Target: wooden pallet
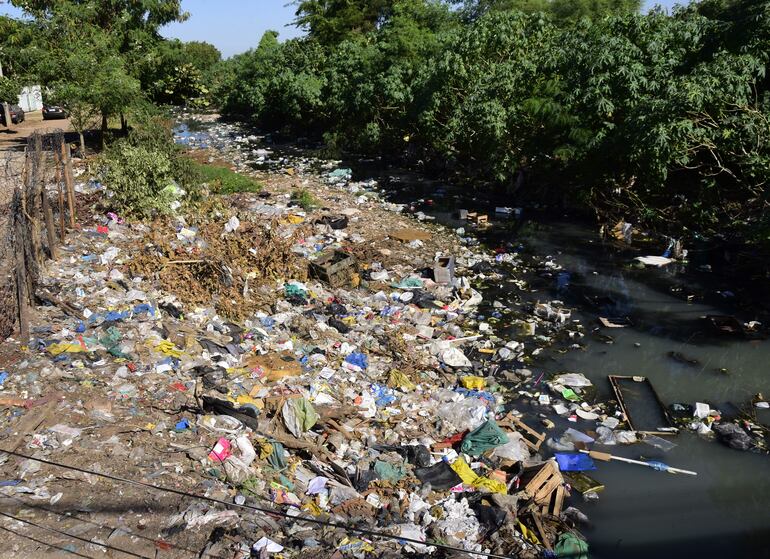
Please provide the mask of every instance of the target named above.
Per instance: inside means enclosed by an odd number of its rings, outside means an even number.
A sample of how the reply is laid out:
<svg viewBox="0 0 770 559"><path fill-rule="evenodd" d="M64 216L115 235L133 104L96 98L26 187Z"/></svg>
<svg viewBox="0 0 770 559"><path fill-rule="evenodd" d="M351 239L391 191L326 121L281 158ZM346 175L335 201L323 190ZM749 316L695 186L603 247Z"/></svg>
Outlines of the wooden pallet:
<svg viewBox="0 0 770 559"><path fill-rule="evenodd" d="M561 512L565 495L564 479L555 461L549 460L539 467L540 468L526 483L524 487L527 496L532 499L536 509L540 514L547 515L559 516ZM525 470L524 478L528 477L527 472L531 473L536 467Z"/></svg>
<svg viewBox="0 0 770 559"><path fill-rule="evenodd" d="M356 260L353 256L341 251L336 250L325 252L314 261L309 264L309 275L327 283L332 287L341 287L349 284L356 271Z"/></svg>
<svg viewBox="0 0 770 559"><path fill-rule="evenodd" d="M524 441L533 452L537 452L547 436L545 432L539 433L525 424L516 416L509 413L507 416L498 422L499 425L510 428L517 431L521 434Z"/></svg>

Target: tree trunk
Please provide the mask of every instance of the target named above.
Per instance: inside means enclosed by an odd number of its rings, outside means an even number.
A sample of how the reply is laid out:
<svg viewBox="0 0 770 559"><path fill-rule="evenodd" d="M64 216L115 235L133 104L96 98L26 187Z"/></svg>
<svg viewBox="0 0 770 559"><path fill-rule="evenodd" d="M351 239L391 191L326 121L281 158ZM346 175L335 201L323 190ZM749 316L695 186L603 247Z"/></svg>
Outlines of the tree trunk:
<svg viewBox="0 0 770 559"><path fill-rule="evenodd" d="M81 158L85 158L86 154L86 150L85 146L84 135L82 131L80 131L79 134L80 144Z"/></svg>
<svg viewBox="0 0 770 559"><path fill-rule="evenodd" d="M101 149L104 150L106 143L106 137L108 129L108 118L106 113L102 113L101 134Z"/></svg>
<svg viewBox="0 0 770 559"><path fill-rule="evenodd" d="M121 126L121 130L123 134L126 134L128 130L128 123L126 118L124 114L122 113L120 114Z"/></svg>
<svg viewBox="0 0 770 559"><path fill-rule="evenodd" d="M4 102L3 104L2 102L2 109L4 113L4 118L5 124L7 129L10 130L13 126L10 113L10 108L9 104Z"/></svg>

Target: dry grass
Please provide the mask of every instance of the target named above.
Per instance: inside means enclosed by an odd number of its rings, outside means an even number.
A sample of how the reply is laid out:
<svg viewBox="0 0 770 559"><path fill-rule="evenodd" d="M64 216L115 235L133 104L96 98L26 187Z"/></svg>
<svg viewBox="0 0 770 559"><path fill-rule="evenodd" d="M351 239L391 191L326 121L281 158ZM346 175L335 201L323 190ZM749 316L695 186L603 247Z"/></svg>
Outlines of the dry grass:
<svg viewBox="0 0 770 559"><path fill-rule="evenodd" d="M126 272L133 276L156 278L159 288L174 295L185 304L195 306L214 306L219 314L232 320L242 320L258 310L266 310L274 302L273 287L276 280L306 279L307 269L304 259L290 250L302 233L298 228L291 236L284 238L277 233L282 227L276 222L265 224L243 222L236 232L223 235L225 220L203 223L199 228L197 238L205 242L205 248L191 250L176 239L175 228L159 219L136 247L137 255L126 266Z"/></svg>

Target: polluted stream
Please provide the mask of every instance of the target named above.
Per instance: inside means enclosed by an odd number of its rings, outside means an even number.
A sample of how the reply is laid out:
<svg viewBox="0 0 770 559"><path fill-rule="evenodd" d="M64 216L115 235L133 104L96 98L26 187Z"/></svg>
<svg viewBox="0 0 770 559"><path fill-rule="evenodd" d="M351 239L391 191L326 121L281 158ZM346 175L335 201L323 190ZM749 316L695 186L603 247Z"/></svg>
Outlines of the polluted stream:
<svg viewBox="0 0 770 559"><path fill-rule="evenodd" d="M467 227L467 222L456 217L458 207L489 214L493 227L478 236L487 248L550 260L559 265L525 278L530 290L521 291L506 280L483 290L485 301L516 299L527 302L560 300L585 327L584 337L547 348L530 367L536 373L581 372L595 384L599 402L615 399L607 375L639 375L649 378L663 404L705 402L727 414L746 404L758 393L769 394L770 341L720 335L709 328L704 315L734 315L746 322L766 311L767 280L727 273L711 260L711 253L692 250L689 261L660 268L643 268L631 264L635 256L661 253L639 251L600 240L596 226L576 219L525 209L521 220L494 220L495 205L513 205L510 200L478 200L473 194L378 162L354 160L340 162L338 166L352 168L354 181L376 180L384 196L453 229ZM770 478L767 474L770 456L738 451L684 428L676 436L667 438L677 446L666 452L646 444L598 446L598 450L633 459L658 460L672 466L697 471L697 476L675 475L621 462L596 462L597 469L587 473L605 487L596 501L585 502L576 491L564 505L573 504L589 517L591 525L580 530L588 537L591 557L606 559L618 557L770 557ZM261 137L252 136L239 149L259 155L253 169L264 171L278 170L312 155L296 146L267 146ZM175 131L179 143L222 150L232 143L232 138L208 135L208 125L181 120ZM547 434L553 437L568 427L586 431L585 422L573 423L550 415L557 426ZM630 322L623 328L602 328L598 316L627 317ZM770 425L769 410L760 410L757 421ZM496 324L497 334L505 339L504 324ZM543 445L544 457L553 454Z"/></svg>

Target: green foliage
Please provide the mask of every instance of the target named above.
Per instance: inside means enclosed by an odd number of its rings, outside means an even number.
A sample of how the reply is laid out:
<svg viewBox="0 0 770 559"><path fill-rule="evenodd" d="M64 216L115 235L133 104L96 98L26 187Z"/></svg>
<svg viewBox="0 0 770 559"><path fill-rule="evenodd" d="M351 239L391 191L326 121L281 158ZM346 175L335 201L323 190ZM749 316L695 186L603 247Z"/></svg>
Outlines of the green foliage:
<svg viewBox="0 0 770 559"><path fill-rule="evenodd" d="M301 40L291 40L280 46L277 40L277 32L267 30L256 49L228 60L228 75L223 90L223 110L230 115L245 116L261 126L272 127L301 122L311 128L316 117L322 109L322 95L324 80L322 73L325 57L323 51L317 43Z"/></svg>
<svg viewBox="0 0 770 559"><path fill-rule="evenodd" d="M57 50L50 53L56 59L50 61L50 65L59 67L47 82L50 99L66 107L71 116L72 124L76 131L81 132L91 125L98 114L108 115L120 113L133 103L139 94L139 83L127 73L123 60L111 50L106 41L95 35L88 39L75 42L77 48L70 50ZM76 31L71 29L71 35Z"/></svg>
<svg viewBox="0 0 770 559"><path fill-rule="evenodd" d="M18 80L11 77L3 76L5 77L0 77L0 103L6 102L9 103L16 104L18 96L21 90L21 86Z"/></svg>
<svg viewBox="0 0 770 559"><path fill-rule="evenodd" d="M200 41L191 41L182 44L182 49L187 61L203 73L210 71L221 61L221 52L213 45L209 43Z"/></svg>
<svg viewBox="0 0 770 559"><path fill-rule="evenodd" d="M216 194L229 194L241 192L259 192L264 186L254 178L238 173L226 167L206 164L194 164L197 175L199 180L208 184L212 192Z"/></svg>
<svg viewBox="0 0 770 559"><path fill-rule="evenodd" d="M171 213L180 203L194 203L201 200L199 171L193 161L184 156L182 148L174 144L170 121L165 116L145 105L143 110L132 114L135 123L127 137L119 139L108 147L99 159L99 173L103 182L112 193L109 201L114 209L125 214L142 218Z"/></svg>
<svg viewBox="0 0 770 559"><path fill-rule="evenodd" d="M305 210L308 211L321 205L320 203L310 191L304 188L296 190L292 193L291 200Z"/></svg>
<svg viewBox="0 0 770 559"><path fill-rule="evenodd" d="M173 177L171 159L166 153L149 149L145 147L132 145L127 142L119 141L108 148L103 157L104 170L102 179L112 194L109 202L115 210L129 216L142 218L171 213L173 209L172 205L180 196Z"/></svg>
<svg viewBox="0 0 770 559"><path fill-rule="evenodd" d="M194 42L184 43L178 40L159 41L153 52L143 60L139 73L141 77L143 88L151 99L157 103L201 109L208 107L211 101L211 90L217 80L218 64L222 56L214 46L204 42Z"/></svg>
<svg viewBox="0 0 770 559"><path fill-rule="evenodd" d="M294 2L297 7L295 24L309 32L310 36L324 44L335 44L354 36L368 33L374 31L378 23L393 6L395 0L299 0Z"/></svg>
<svg viewBox="0 0 770 559"><path fill-rule="evenodd" d="M455 4L463 4L464 14L466 18L475 19L489 12L518 11L529 14L538 13L546 14L562 24L576 21L581 18L598 19L608 15L629 14L638 12L642 4L641 0L455 0Z"/></svg>
<svg viewBox="0 0 770 559"><path fill-rule="evenodd" d="M17 23L13 35L15 44L24 44L18 74L32 76L50 91L54 99L79 116L75 118L80 132L91 123L96 112L105 118L126 112L139 98L142 73L157 55L156 51L163 42L158 32L161 26L174 21L184 21L188 15L181 11L181 0L143 0L139 2L131 0L12 0L14 5L23 9L31 19L27 22ZM188 73L182 72L174 78L185 87L191 79ZM193 50L197 59L206 61L210 56L196 46Z"/></svg>
<svg viewBox="0 0 770 559"><path fill-rule="evenodd" d="M658 10L641 16L637 0L477 0L459 3L424 0L315 0L298 3L298 20L309 32L308 38L279 43L275 34L266 35L258 48L226 63L228 78L221 89L225 114L246 116L263 128L321 135L334 147L365 153L405 156L471 177L479 184L511 185L524 169L531 195L591 205L607 219L623 216L638 223L678 232L683 228L707 234L718 232L758 238L767 237L769 218L767 181L770 174L770 2L755 0L704 0L668 14ZM460 9L448 9L447 4L463 4Z"/></svg>

